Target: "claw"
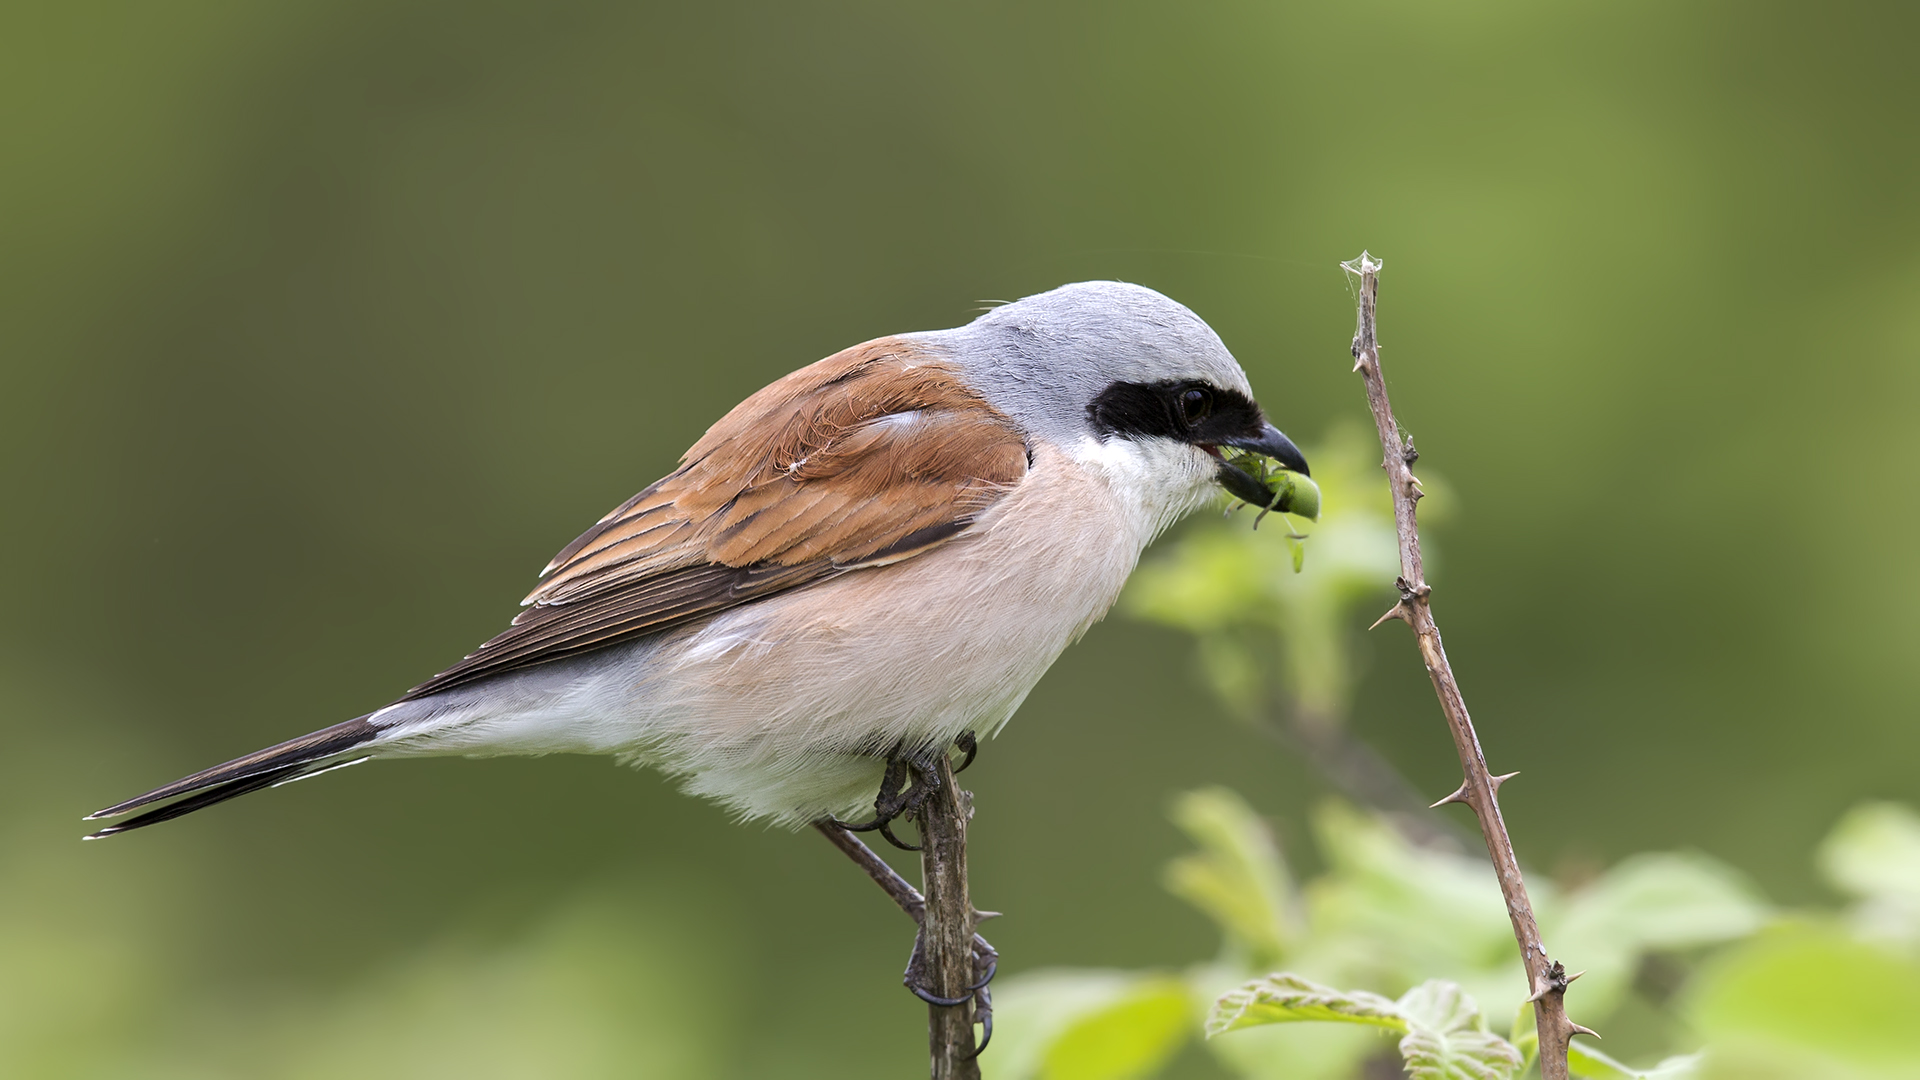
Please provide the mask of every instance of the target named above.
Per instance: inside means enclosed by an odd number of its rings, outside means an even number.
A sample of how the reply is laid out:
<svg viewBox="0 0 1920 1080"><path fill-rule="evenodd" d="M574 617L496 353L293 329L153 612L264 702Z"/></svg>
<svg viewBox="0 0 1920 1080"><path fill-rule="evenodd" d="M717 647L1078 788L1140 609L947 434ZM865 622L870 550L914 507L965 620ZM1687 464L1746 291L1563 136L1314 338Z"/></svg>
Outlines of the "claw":
<svg viewBox="0 0 1920 1080"><path fill-rule="evenodd" d="M935 994L922 985L922 979L925 973L924 930L916 933L915 941L903 979L903 983L909 991L928 1004L945 1007L955 1007L966 1003L973 998L976 988L970 987L960 996L949 998Z"/></svg>
<svg viewBox="0 0 1920 1080"><path fill-rule="evenodd" d="M997 958L989 960L986 974L967 988L969 993L984 990L994 977L997 972Z"/></svg>
<svg viewBox="0 0 1920 1080"><path fill-rule="evenodd" d="M877 817L871 821L863 823L847 823L830 816L826 820L834 827L850 832L864 832L877 831L893 846L899 849L909 851L921 851L921 847L903 842L891 830L892 818Z"/></svg>
<svg viewBox="0 0 1920 1080"><path fill-rule="evenodd" d="M965 1004L974 996L971 992L954 998L947 998L936 995L910 982L905 982L906 987L917 997L929 1004L946 1007L954 1007Z"/></svg>
<svg viewBox="0 0 1920 1080"><path fill-rule="evenodd" d="M899 849L909 851L920 851L921 847L905 843L892 833L891 826L893 819L877 817L871 821L863 823L850 823L830 816L825 819L833 827L849 832L865 832L878 831L892 845Z"/></svg>
<svg viewBox="0 0 1920 1080"><path fill-rule="evenodd" d="M902 842L889 828L893 820L924 802L925 794L914 795L918 788L904 791L911 768L911 764L897 746L889 756L885 772L875 802L875 818L865 823L847 823L831 817L826 819L836 826L850 832L865 832L878 830L893 846L902 850L917 851L921 848Z"/></svg>
<svg viewBox="0 0 1920 1080"><path fill-rule="evenodd" d="M903 985L917 997L931 1005L954 1008L972 999L978 1002L989 1031L986 1037L990 1039L991 1017L990 993L987 988L997 973L998 952L985 939L975 934L973 948L976 971L984 964L985 971L975 982L967 986L964 994L950 998L933 993L922 984L926 965L924 931L917 932L907 968L903 974Z"/></svg>
<svg viewBox="0 0 1920 1080"><path fill-rule="evenodd" d="M976 1058L986 1049L993 1036L993 1014L990 993L983 986L976 995L975 1019L982 1027L982 1038L973 1050L963 1057L968 1060Z"/></svg>
<svg viewBox="0 0 1920 1080"><path fill-rule="evenodd" d="M978 744L974 731L968 730L961 733L955 740L954 746L962 751L964 756L961 762L953 771L957 775L963 772L974 762L978 749Z"/></svg>
<svg viewBox="0 0 1920 1080"><path fill-rule="evenodd" d="M875 826L883 837L892 845L901 850L916 852L923 850L921 846L908 844L902 841L893 834L890 827L891 821L876 821Z"/></svg>

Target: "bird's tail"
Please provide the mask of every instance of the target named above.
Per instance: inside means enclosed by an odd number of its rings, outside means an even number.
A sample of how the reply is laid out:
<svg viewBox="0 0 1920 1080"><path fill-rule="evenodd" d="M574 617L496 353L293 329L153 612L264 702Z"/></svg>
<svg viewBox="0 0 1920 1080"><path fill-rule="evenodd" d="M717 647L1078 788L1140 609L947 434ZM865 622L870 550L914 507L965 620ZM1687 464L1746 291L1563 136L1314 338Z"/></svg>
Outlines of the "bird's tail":
<svg viewBox="0 0 1920 1080"><path fill-rule="evenodd" d="M166 821L248 793L363 761L366 757L346 758L348 752L375 739L383 731L363 716L276 745L193 774L87 816L86 821L117 816L147 805L181 796L186 797L91 833L85 839L98 839Z"/></svg>

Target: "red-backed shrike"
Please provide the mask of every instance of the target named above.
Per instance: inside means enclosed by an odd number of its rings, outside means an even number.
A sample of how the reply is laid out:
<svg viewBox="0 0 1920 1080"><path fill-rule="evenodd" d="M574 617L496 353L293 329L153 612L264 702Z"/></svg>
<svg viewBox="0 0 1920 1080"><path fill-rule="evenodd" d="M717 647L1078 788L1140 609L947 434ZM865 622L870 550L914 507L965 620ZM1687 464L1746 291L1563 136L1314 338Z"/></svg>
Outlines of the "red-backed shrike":
<svg viewBox="0 0 1920 1080"><path fill-rule="evenodd" d="M880 789L880 819L901 810L899 764L998 731L1059 654L1110 608L1146 544L1174 521L1225 490L1262 506L1273 498L1264 484L1222 459L1221 446L1257 451L1304 475L1307 462L1255 403L1245 374L1214 332L1190 310L1143 286L1089 281L994 308L962 328L877 338L800 369L752 395L713 426L668 475L617 508L558 553L508 629L386 707L202 771L91 815L99 819L174 800L93 834L96 838L164 821L239 795L371 758L579 752L657 766L741 816L792 825L863 812Z"/></svg>

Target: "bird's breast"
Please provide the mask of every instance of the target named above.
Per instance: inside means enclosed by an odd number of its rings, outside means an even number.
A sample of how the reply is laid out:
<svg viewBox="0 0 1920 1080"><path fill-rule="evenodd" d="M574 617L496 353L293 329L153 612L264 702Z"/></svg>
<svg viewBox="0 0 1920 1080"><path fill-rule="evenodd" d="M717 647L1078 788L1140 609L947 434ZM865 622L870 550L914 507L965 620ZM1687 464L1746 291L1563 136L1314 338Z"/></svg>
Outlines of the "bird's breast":
<svg viewBox="0 0 1920 1080"><path fill-rule="evenodd" d="M715 735L804 741L808 746L946 734L969 728L997 728L1056 658L1112 606L1147 541L1137 515L1115 496L1107 479L1054 448L1040 447L1026 477L967 532L933 551L891 566L852 572L815 586L727 613L686 639L655 686L690 721L702 715Z"/></svg>

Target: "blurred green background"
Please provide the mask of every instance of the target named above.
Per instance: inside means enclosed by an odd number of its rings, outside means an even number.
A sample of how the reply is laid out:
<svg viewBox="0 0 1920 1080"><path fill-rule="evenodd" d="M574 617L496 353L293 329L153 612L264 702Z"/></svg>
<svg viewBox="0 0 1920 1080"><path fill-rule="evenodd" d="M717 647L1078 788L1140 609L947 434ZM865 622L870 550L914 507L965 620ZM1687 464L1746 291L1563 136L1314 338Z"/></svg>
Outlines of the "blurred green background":
<svg viewBox="0 0 1920 1080"><path fill-rule="evenodd" d="M1920 85L1914 8L1895 4L457 4L440 1L180 3L0 7L0 539L12 609L0 639L0 1071L19 1076L908 1076L923 1068L923 1008L897 986L910 928L817 837L734 827L714 808L598 758L415 762L347 771L110 843L80 845L81 814L191 770L376 707L499 629L551 552L671 463L723 410L776 375L869 336L963 323L981 304L1099 276L1144 282L1194 307L1237 352L1274 419L1305 442L1365 413L1346 355L1353 309L1336 262L1368 247L1384 258L1381 330L1400 416L1458 504L1434 536L1436 609L1495 766L1525 771L1504 802L1523 860L1574 877L1638 849L1696 848L1734 863L1789 903L1821 899L1808 854L1846 806L1868 796L1920 801L1905 566L1920 512L1906 489L1920 381ZM1297 840L1326 784L1272 743L1222 719L1174 631L1111 620L1068 653L968 778L979 800L973 882L1007 966L1181 964L1213 947L1213 929L1157 883L1181 842L1164 809L1177 789L1229 783ZM1370 636L1354 727L1435 797L1457 783L1456 762L1407 634L1391 625ZM1194 1055L1175 1074L1216 1075Z"/></svg>

